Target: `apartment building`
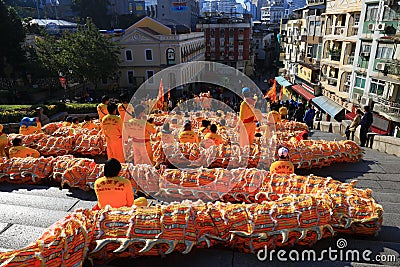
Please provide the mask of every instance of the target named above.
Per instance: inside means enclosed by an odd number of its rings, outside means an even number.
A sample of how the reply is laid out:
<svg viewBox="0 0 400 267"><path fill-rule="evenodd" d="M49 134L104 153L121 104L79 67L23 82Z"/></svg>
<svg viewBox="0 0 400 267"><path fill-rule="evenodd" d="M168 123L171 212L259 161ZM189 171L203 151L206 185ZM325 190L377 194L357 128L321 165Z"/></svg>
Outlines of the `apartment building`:
<svg viewBox="0 0 400 267"><path fill-rule="evenodd" d="M244 18L220 17L206 17L200 20L197 25L197 31L204 32L206 45L205 58L208 61L215 61L235 68L243 72L247 75L253 75L254 69L254 57L252 53L251 44L252 29L251 24L251 18L244 16Z"/></svg>
<svg viewBox="0 0 400 267"><path fill-rule="evenodd" d="M362 0L326 0L326 12L321 16L324 22L321 67L321 83L323 87L322 94L325 96L320 99L324 100L325 104L318 104L322 110L329 111L328 114L332 118L338 120L344 119L344 109L350 112L353 108L352 104L348 102L354 59L356 52L356 43L358 39L358 32L360 24L360 19L362 4ZM332 112L329 106L334 107Z"/></svg>
<svg viewBox="0 0 400 267"><path fill-rule="evenodd" d="M395 125L400 125L400 27L400 9L398 1L378 0L364 0L362 6L362 11L360 16L358 37L356 43L354 63L354 69L348 82L350 84L349 97L352 102L358 106L368 105L373 107L374 115L374 119L373 130L378 133L385 134L390 133ZM347 114L349 120L354 116L354 112Z"/></svg>
<svg viewBox="0 0 400 267"><path fill-rule="evenodd" d="M156 73L170 66L193 61L204 60L205 45L204 40L204 33L200 32L196 32L184 34L174 34L172 29L159 22L149 17L145 17L124 31L102 32L106 35L111 35L114 42L118 44L121 50L119 61L119 68L117 77L103 79L103 86L114 83L116 78L120 88L134 89L138 88L145 80L149 80L149 84L153 83L152 76ZM183 68L182 70L168 77L168 81L164 81L164 86L173 88L181 81L187 80L196 73L197 70Z"/></svg>

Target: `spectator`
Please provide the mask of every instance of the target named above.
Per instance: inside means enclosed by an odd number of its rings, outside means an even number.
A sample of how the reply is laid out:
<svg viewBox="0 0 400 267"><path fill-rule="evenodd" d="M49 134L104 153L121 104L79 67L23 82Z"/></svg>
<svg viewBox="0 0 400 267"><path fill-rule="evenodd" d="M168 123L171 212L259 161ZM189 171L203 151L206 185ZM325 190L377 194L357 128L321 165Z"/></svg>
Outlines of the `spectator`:
<svg viewBox="0 0 400 267"><path fill-rule="evenodd" d="M304 107L302 103L299 103L298 107L295 112L293 116L293 120L295 120L297 122L304 122L304 118L305 112Z"/></svg>
<svg viewBox="0 0 400 267"><path fill-rule="evenodd" d="M360 125L361 121L362 113L361 109L357 109L356 111L356 115L353 120L351 124L348 127L348 132L346 128L346 136L347 140L350 140L350 134L351 136L351 140L354 141L354 135L357 128Z"/></svg>
<svg viewBox="0 0 400 267"><path fill-rule="evenodd" d="M373 122L373 116L370 110L370 107L368 106L364 106L364 114L361 119L360 126L361 126L360 131L360 146L363 147L365 146L367 138L367 134Z"/></svg>
<svg viewBox="0 0 400 267"><path fill-rule="evenodd" d="M308 110L306 111L304 116L303 119L304 121L307 125L309 129L309 130L313 129L313 123L315 115L315 111L314 107L310 104L308 106Z"/></svg>
<svg viewBox="0 0 400 267"><path fill-rule="evenodd" d="M9 157L11 158L15 158L15 157L19 158L23 158L30 157L38 158L40 157L40 153L36 150L28 147L22 146L22 139L17 137L13 139L12 144L13 145L9 150Z"/></svg>
<svg viewBox="0 0 400 267"><path fill-rule="evenodd" d="M94 188L98 201L97 207L101 209L105 207L106 205L110 205L112 208L129 207L134 204L138 206L147 206L147 201L145 198L141 197L135 200L132 188L132 185L130 181L124 177L118 176L120 172L121 168L121 163L116 159L112 158L107 160L104 166L104 177L100 178L95 181Z"/></svg>

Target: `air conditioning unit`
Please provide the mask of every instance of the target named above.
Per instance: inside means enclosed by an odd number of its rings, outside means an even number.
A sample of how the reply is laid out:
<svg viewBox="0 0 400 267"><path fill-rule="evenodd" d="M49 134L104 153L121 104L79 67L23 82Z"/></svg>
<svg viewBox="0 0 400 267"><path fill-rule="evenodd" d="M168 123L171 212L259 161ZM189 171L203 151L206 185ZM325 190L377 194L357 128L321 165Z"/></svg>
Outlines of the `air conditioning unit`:
<svg viewBox="0 0 400 267"><path fill-rule="evenodd" d="M367 58L365 57L369 57L370 56L370 52L361 52L361 56Z"/></svg>
<svg viewBox="0 0 400 267"><path fill-rule="evenodd" d="M377 63L376 65L376 69L382 71L385 69L385 63Z"/></svg>
<svg viewBox="0 0 400 267"><path fill-rule="evenodd" d="M385 29L385 25L386 27L385 23L381 23L377 24L377 25L376 29L380 31L384 31Z"/></svg>
<svg viewBox="0 0 400 267"><path fill-rule="evenodd" d="M367 97L361 97L361 99L360 104L364 106L371 106L372 104L372 99Z"/></svg>
<svg viewBox="0 0 400 267"><path fill-rule="evenodd" d="M368 30L373 31L375 27L375 24L374 23L370 23L369 25L368 23Z"/></svg>

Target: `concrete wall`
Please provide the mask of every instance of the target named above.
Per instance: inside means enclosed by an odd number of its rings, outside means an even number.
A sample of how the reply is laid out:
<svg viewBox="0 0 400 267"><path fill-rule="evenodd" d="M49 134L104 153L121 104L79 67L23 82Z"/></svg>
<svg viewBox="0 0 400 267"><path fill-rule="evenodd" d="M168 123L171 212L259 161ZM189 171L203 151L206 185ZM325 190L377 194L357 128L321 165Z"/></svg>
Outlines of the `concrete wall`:
<svg viewBox="0 0 400 267"><path fill-rule="evenodd" d="M400 157L400 138L398 138L391 136L384 136L377 135L374 139L373 145L373 149L377 149L378 151L383 152L390 154L396 155L396 156Z"/></svg>

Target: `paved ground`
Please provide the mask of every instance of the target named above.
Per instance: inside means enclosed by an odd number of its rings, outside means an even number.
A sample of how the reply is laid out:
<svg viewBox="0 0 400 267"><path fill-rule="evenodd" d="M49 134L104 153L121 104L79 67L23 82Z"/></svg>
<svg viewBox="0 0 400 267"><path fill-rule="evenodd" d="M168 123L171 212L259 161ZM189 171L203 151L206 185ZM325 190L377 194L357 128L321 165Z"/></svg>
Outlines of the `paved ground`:
<svg viewBox="0 0 400 267"><path fill-rule="evenodd" d="M298 174L307 174L311 173L325 177L330 176L346 183L354 179L359 179L358 188L372 188L374 198L384 206L384 220L382 229L377 236L368 238L352 236L343 236L322 240L316 243L313 248L318 252L328 248L337 249L336 242L339 238L345 238L347 242L347 249L363 251L367 249L373 251L369 258L375 258L376 255L384 256L394 255L396 259L389 262L379 261L373 261L367 262L361 259L354 262L347 262L344 255L340 261L330 261L328 256L323 262L279 262L275 256L273 261L259 261L256 256L231 251L225 248L201 249L192 251L189 255L173 254L163 258L154 257L150 258L127 259L110 263L110 266L186 266L190 264L192 267L199 266L265 266L269 265L280 266L297 265L318 266L322 265L335 266L373 266L377 264L395 265L400 267L400 159L394 156L382 153L366 148L363 160L354 164L339 164L321 169L305 170L298 170ZM57 187L43 186L26 186L6 184L0 184L0 250L8 250L22 247L37 239L44 229L78 207L90 208L95 204L96 198L93 192L88 193L80 190L61 190ZM330 140L342 138L337 135L315 131L311 138ZM292 248L300 251L305 248Z"/></svg>

